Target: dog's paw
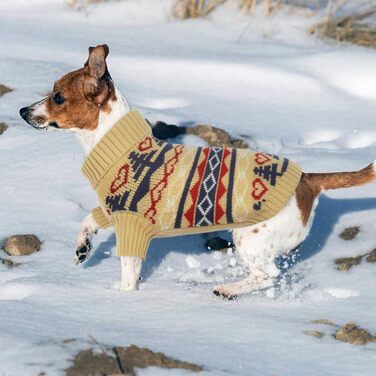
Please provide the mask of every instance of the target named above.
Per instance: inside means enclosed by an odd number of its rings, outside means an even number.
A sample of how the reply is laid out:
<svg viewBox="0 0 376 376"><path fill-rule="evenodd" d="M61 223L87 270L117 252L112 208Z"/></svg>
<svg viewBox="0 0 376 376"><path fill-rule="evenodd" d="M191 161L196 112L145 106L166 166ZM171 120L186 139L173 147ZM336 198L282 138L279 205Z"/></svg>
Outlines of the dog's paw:
<svg viewBox="0 0 376 376"><path fill-rule="evenodd" d="M213 294L223 299L228 300L233 300L237 298L237 295L231 293L227 291L226 290L223 286L217 286L212 290Z"/></svg>
<svg viewBox="0 0 376 376"><path fill-rule="evenodd" d="M92 250L92 245L89 239L88 238L85 240L85 244L77 248L75 254L75 258L74 260L76 264L77 264L81 263L85 261L89 258L91 250Z"/></svg>

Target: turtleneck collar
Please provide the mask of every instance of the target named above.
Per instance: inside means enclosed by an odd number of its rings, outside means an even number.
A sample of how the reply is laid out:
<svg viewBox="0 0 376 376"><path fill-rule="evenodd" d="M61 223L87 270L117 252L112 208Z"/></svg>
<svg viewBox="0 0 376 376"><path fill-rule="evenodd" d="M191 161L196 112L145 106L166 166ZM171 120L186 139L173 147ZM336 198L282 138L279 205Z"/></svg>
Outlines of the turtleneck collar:
<svg viewBox="0 0 376 376"><path fill-rule="evenodd" d="M134 146L139 141L146 136L152 134L151 128L140 113L136 110L132 110L119 120L105 135L92 150L87 157L82 167L82 172L88 179L95 190L98 184L110 167L126 154L128 150Z"/></svg>

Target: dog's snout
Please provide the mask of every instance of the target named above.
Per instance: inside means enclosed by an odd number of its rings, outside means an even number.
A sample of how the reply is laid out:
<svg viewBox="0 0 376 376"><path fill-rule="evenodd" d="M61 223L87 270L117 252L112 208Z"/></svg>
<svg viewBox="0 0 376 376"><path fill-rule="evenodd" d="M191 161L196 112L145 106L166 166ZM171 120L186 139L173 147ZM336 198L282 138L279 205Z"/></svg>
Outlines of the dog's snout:
<svg viewBox="0 0 376 376"><path fill-rule="evenodd" d="M29 115L30 112L29 107L25 107L21 108L19 112L21 117L25 120L27 121L27 119Z"/></svg>

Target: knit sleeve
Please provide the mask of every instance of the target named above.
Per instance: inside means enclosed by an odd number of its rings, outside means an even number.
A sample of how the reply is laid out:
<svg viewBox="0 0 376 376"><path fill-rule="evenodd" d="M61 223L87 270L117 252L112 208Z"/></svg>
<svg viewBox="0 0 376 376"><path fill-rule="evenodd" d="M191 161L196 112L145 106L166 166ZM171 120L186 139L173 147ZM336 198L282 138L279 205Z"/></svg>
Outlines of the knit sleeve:
<svg viewBox="0 0 376 376"><path fill-rule="evenodd" d="M151 240L159 231L157 227L151 224L145 217L140 214L132 212L117 212L112 214L112 218L115 229L116 239L116 256L134 256L144 258L145 260L147 252Z"/></svg>
<svg viewBox="0 0 376 376"><path fill-rule="evenodd" d="M97 207L92 210L92 214L94 218L94 219L101 228L105 229L111 226L111 224L108 219L104 213L102 208L101 207Z"/></svg>

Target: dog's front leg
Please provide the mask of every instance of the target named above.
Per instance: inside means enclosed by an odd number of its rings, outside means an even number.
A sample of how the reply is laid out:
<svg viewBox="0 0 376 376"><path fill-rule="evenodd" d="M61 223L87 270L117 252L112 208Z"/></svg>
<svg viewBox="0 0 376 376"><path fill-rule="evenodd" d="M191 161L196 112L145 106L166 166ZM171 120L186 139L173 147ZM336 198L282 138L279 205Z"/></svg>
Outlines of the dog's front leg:
<svg viewBox="0 0 376 376"><path fill-rule="evenodd" d="M98 232L99 226L90 212L84 219L81 225L80 231L77 237L76 244L76 251L75 260L76 264L80 263L84 261L89 257L92 246L91 242L94 235Z"/></svg>
<svg viewBox="0 0 376 376"><path fill-rule="evenodd" d="M142 264L142 260L140 257L126 256L121 256L121 279L120 290L126 291L130 291L136 289L139 280L141 269Z"/></svg>

